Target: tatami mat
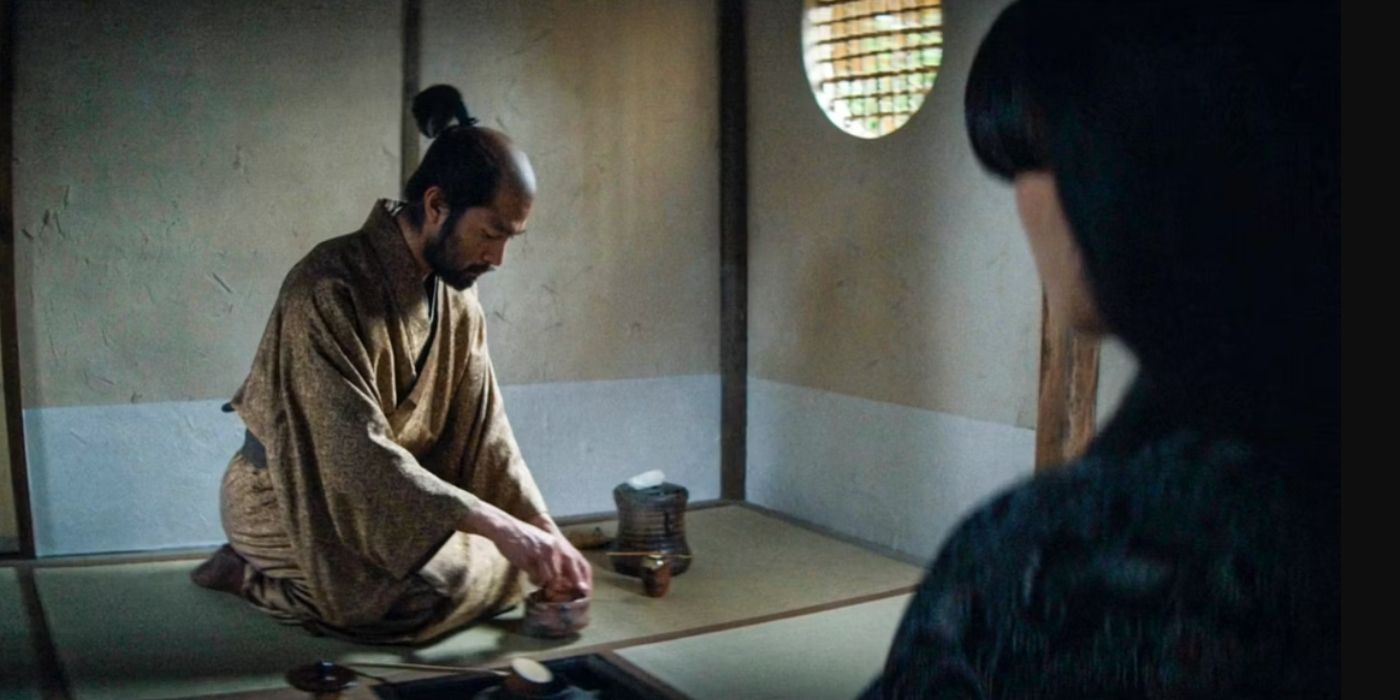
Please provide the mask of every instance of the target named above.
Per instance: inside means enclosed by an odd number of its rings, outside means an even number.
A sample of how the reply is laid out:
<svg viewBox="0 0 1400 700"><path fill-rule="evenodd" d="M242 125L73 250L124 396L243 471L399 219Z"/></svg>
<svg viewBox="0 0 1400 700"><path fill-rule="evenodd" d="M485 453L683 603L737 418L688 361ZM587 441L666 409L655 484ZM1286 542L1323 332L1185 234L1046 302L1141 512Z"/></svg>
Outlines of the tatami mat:
<svg viewBox="0 0 1400 700"><path fill-rule="evenodd" d="M591 552L596 574L591 626L578 638L561 644L517 635L520 612L470 628L424 648L371 647L312 637L297 627L282 627L231 596L198 589L186 578L195 561L42 569L35 571L54 642L75 697L177 697L286 686L282 677L287 668L322 658L347 662L380 661L478 666L507 656L622 643L660 635L669 635L847 600L915 584L922 570L737 505L692 511L687 514L688 540L695 554L691 570L673 580L669 596L654 600L643 595L638 581L612 573L603 556Z"/></svg>
<svg viewBox="0 0 1400 700"><path fill-rule="evenodd" d="M912 596L902 595L866 603L765 623L621 650L618 654L695 700L728 700L849 699L857 696L880 672L899 621Z"/></svg>
<svg viewBox="0 0 1400 700"><path fill-rule="evenodd" d="M33 642L28 615L25 610L18 572L12 568L0 568L0 699L16 699L39 698L39 671L33 648Z"/></svg>

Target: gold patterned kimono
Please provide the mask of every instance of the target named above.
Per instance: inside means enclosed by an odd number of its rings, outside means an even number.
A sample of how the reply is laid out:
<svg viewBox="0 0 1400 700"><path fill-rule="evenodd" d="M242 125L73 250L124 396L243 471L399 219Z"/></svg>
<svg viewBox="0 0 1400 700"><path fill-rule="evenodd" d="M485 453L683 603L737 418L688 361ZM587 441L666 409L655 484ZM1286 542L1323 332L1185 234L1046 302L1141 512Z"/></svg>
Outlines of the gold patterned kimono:
<svg viewBox="0 0 1400 700"><path fill-rule="evenodd" d="M221 514L231 545L248 561L242 594L254 604L281 619L320 631L376 642L426 641L519 600L524 578L487 539L454 529L481 499L523 520L545 512L545 504L522 458L508 423L487 349L484 315L474 289L460 292L435 282L432 313L422 277L385 201L379 201L360 231L321 243L288 273L256 354L251 372L231 403L251 433L249 443L231 461L221 489Z"/></svg>

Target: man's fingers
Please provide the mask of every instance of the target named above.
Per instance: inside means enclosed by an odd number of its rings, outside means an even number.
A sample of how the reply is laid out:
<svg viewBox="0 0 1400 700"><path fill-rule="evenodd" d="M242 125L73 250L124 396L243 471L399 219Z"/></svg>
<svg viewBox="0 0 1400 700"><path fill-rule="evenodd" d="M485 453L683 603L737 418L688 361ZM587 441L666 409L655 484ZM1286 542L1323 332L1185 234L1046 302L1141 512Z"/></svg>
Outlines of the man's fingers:
<svg viewBox="0 0 1400 700"><path fill-rule="evenodd" d="M547 587L557 578L557 570L552 565L552 560L547 551L527 553L521 566L534 586L539 587Z"/></svg>
<svg viewBox="0 0 1400 700"><path fill-rule="evenodd" d="M532 583L539 587L547 586L553 578L549 570L546 559L537 558L531 562L530 578Z"/></svg>
<svg viewBox="0 0 1400 700"><path fill-rule="evenodd" d="M554 588L558 587L558 581L564 572L563 563L560 558L559 553L557 548L551 548L545 552L541 558L543 573L545 577L540 586L545 587Z"/></svg>
<svg viewBox="0 0 1400 700"><path fill-rule="evenodd" d="M592 588L592 569L588 561L561 537L557 537L551 542L552 546L543 547L535 551L529 559L528 573L532 584L545 590L547 595L580 597L590 595Z"/></svg>
<svg viewBox="0 0 1400 700"><path fill-rule="evenodd" d="M591 568L587 561L576 553L569 558L569 576L571 585L582 597L591 594Z"/></svg>

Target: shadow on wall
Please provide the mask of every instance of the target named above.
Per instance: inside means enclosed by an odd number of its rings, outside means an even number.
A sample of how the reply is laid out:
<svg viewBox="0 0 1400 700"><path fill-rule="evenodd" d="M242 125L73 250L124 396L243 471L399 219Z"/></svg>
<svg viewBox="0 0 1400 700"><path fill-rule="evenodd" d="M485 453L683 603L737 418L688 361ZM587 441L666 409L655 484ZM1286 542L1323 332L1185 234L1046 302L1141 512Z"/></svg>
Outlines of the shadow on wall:
<svg viewBox="0 0 1400 700"><path fill-rule="evenodd" d="M527 235L510 248L505 269L483 281L481 298L491 325L491 346L504 384L648 377L718 372L718 258L712 233L717 227L717 65L703 58L713 49L716 29L713 6L629 0L604 4L559 2L472 4L470 13L453 11L425 25L425 81L460 83L470 108L488 125L507 130L530 153L539 181L539 196ZM429 6L430 14L456 5L437 3Z"/></svg>
<svg viewBox="0 0 1400 700"><path fill-rule="evenodd" d="M791 504L798 513L860 526L854 534L920 557L932 556L945 533L986 496L1029 470L1033 443L1032 431L886 402L823 393L800 412L784 410L763 413L766 429L789 440L817 440L822 448L791 446L797 461L779 467L782 483L791 483ZM932 352L929 326L920 321L931 309L906 308L920 300L938 300L935 274L861 274L846 264L854 256L867 255L860 244L848 241L826 248L804 262L801 291L804 338L821 337L829 342L851 332L877 333L881 354L847 370L857 378L891 356ZM793 343L789 350L803 378L831 368L820 343ZM878 246L866 257L878 267L897 267L897 246ZM847 306L843 319L865 311L862 330L842 329L829 310ZM911 384L921 385L920 393L937 392L937 378L909 377Z"/></svg>

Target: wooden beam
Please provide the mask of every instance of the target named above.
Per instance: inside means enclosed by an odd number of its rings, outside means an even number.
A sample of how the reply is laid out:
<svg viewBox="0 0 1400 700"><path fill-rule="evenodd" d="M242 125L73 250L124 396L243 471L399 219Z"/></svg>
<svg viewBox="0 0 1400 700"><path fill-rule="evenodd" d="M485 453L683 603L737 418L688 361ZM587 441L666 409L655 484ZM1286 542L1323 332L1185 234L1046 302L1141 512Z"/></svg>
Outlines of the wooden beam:
<svg viewBox="0 0 1400 700"><path fill-rule="evenodd" d="M613 651L601 651L599 656L632 677L638 679L650 687L656 696L656 700L688 700L688 696L684 695L669 684L640 667Z"/></svg>
<svg viewBox="0 0 1400 700"><path fill-rule="evenodd" d="M401 157L400 190L405 186L409 178L416 169L420 160L418 127L411 111L413 99L420 90L421 52L421 0L402 0L402 51L401 74L402 81L400 153Z"/></svg>
<svg viewBox="0 0 1400 700"><path fill-rule="evenodd" d="M747 170L747 92L744 0L719 0L720 106L720 298L721 336L720 351L722 403L721 408L721 498L740 501L746 498L747 384L747 273L748 269Z"/></svg>
<svg viewBox="0 0 1400 700"><path fill-rule="evenodd" d="M15 82L16 2L3 2L0 6L0 70L0 350L4 389L4 418L8 435L8 453L20 544L19 557L34 558L35 547L25 447L18 340L15 268L15 228L13 198L13 117Z"/></svg>
<svg viewBox="0 0 1400 700"><path fill-rule="evenodd" d="M1098 377L1099 341L1076 335L1073 330L1055 320L1049 312L1048 304L1042 296L1042 328L1036 439L1035 471L1039 472L1071 462L1082 454L1094 436Z"/></svg>
<svg viewBox="0 0 1400 700"><path fill-rule="evenodd" d="M40 695L43 700L65 700L72 697L66 673L57 653L32 570L26 566L16 570L20 586L20 592L28 622L32 647L37 667Z"/></svg>

